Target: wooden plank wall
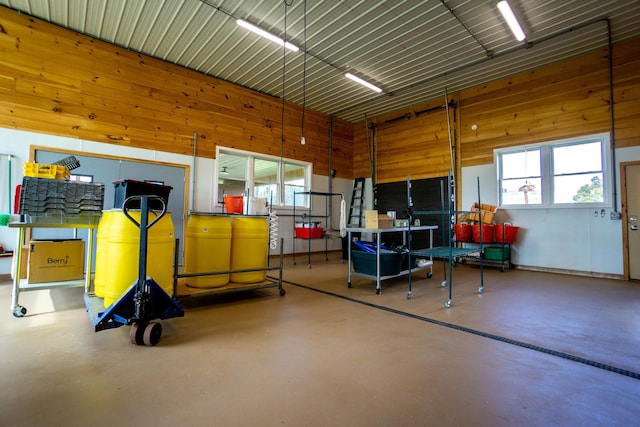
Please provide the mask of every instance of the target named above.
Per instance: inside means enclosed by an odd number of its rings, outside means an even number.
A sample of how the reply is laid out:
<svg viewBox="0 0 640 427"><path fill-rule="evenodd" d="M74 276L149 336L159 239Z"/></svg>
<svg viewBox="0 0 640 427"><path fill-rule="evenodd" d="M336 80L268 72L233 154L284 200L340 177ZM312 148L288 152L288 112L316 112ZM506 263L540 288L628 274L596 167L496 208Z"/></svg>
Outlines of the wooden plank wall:
<svg viewBox="0 0 640 427"><path fill-rule="evenodd" d="M198 136L197 155L213 159L217 145L278 156L282 153L284 157L312 162L315 173L327 175L331 166L340 178L369 177L370 173L364 121L352 124L334 118L331 145L329 139L330 117L311 111L305 112L305 146L300 145L301 107L287 103L285 109L284 143L281 144L282 104L281 100L93 39L0 7L0 126L109 143L192 155L194 131ZM448 95L457 105L449 111L456 174L462 166L493 163L493 149L593 133L609 131L609 98L608 53L606 49ZM369 120L375 127L377 182L403 181L409 173L415 179L444 176L451 165L447 120L443 97ZM613 46L616 147L639 145L640 81L640 39ZM471 124L479 125L477 131L471 131Z"/></svg>
<svg viewBox="0 0 640 427"><path fill-rule="evenodd" d="M449 95L449 99L457 101L457 107L450 110L455 169L458 176L460 167L492 163L494 149L610 131L610 109L608 51L604 49L592 53L492 82ZM377 160L376 177L378 183L404 181L408 173L418 179L445 175L451 164L445 111L436 107L445 103L443 97L390 114L370 119L376 124ZM640 145L640 66L640 39L615 45L613 49L613 65L615 129L615 146L622 147ZM369 177L367 149L364 140L364 121L354 126L354 175ZM473 123L479 127L475 132L471 128Z"/></svg>
<svg viewBox="0 0 640 427"><path fill-rule="evenodd" d="M313 111L305 111L305 134L307 145L300 145L302 107L286 103L284 118L284 141L282 145L282 101L184 68L111 45L16 12L0 6L0 126L107 143L192 155L194 134L197 134L197 155L213 159L217 145L311 162L314 166L314 174L329 175L329 133L330 117ZM334 119L331 144L332 168L338 170L338 176L351 177L353 135L351 123Z"/></svg>

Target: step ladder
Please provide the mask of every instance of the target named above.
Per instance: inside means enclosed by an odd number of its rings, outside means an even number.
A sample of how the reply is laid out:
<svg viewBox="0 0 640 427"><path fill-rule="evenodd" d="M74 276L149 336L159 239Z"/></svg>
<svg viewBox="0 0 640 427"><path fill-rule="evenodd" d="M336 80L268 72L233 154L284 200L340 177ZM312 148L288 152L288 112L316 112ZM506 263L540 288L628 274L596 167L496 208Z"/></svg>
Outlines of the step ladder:
<svg viewBox="0 0 640 427"><path fill-rule="evenodd" d="M355 178L348 215L346 223L347 227L364 227L364 202L365 180L364 176L359 178ZM348 260L348 245L352 243L347 241L347 236L342 239L342 260ZM351 236L353 240L360 240L360 233L353 232Z"/></svg>
<svg viewBox="0 0 640 427"><path fill-rule="evenodd" d="M364 207L364 196L365 178L361 177L359 178L355 178L354 182L347 223L347 227L363 227Z"/></svg>

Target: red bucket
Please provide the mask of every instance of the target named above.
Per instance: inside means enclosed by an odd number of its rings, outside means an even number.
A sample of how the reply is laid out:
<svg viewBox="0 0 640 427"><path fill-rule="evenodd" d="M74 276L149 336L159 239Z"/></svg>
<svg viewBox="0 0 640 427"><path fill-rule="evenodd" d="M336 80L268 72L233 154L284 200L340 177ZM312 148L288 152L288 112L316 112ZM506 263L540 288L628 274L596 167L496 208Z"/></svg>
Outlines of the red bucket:
<svg viewBox="0 0 640 427"><path fill-rule="evenodd" d="M519 227L504 223L504 225L500 224L496 225L495 234L495 238L496 242L509 244L513 244L515 242L517 234Z"/></svg>
<svg viewBox="0 0 640 427"><path fill-rule="evenodd" d="M455 238L457 242L471 242L472 236L472 228L470 224L454 224L454 228Z"/></svg>
<svg viewBox="0 0 640 427"><path fill-rule="evenodd" d="M473 242L479 243L492 243L494 239L494 225L482 225L482 242L480 240L480 225L472 225L473 238Z"/></svg>
<svg viewBox="0 0 640 427"><path fill-rule="evenodd" d="M243 196L234 196L224 195L223 199L224 203L225 211L228 214L243 214Z"/></svg>

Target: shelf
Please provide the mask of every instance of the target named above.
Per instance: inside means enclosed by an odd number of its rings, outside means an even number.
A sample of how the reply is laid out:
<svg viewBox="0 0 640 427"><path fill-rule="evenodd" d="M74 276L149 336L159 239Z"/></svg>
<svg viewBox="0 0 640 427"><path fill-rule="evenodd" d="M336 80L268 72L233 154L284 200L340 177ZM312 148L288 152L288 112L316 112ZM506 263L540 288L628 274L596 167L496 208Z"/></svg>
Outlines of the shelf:
<svg viewBox="0 0 640 427"><path fill-rule="evenodd" d="M380 260L380 245L376 245L377 250L376 257L376 274L374 275L352 271L351 260L352 262L352 249L350 243L347 250L348 258L348 278L347 285L351 288L351 276L356 276L365 277L376 281L376 294L381 294L381 281L405 275L411 277L409 273L429 268L428 278L432 276L433 261L430 258L427 265L402 270L398 274L382 276L378 273L381 271ZM403 244L406 244L409 232L420 231L428 231L430 245L433 245L433 231L437 229L437 226L425 225L426 226L404 227L398 227L383 229L374 229L357 227L347 227L348 238L347 241L351 243L351 233L369 233L377 235L377 243L380 243L382 234L392 232L402 232L403 238ZM420 255L415 251L411 251L407 256ZM409 286L409 292L406 297L411 298L411 289Z"/></svg>
<svg viewBox="0 0 640 427"><path fill-rule="evenodd" d="M29 283L27 279L20 279L19 286L20 291L32 291L37 290L58 288L71 287L80 287L85 285L85 278L81 279L65 281L54 282L34 283Z"/></svg>
<svg viewBox="0 0 640 427"><path fill-rule="evenodd" d="M16 251L16 261L13 266L13 285L12 292L11 309L15 317L23 317L27 312L26 308L19 305L19 296L21 291L31 291L67 287L77 287L84 286L85 293L89 291L91 279L91 274L90 274L93 257L93 245L94 233L98 226L98 222L93 215L88 215L92 220L75 223L26 222L14 222L7 224L11 228L15 228L18 230L17 237L16 248L22 248L25 241L25 237L27 229L35 228L72 229L89 229L85 252L85 262L84 266L85 276L83 279L64 281L37 283L29 283L27 279L21 279L20 274L22 263L24 262L21 249Z"/></svg>
<svg viewBox="0 0 640 427"><path fill-rule="evenodd" d="M322 236L316 237L296 237L295 228L296 222L313 223L312 218L321 218L326 221L331 218L331 213L329 207L329 200L333 197L340 197L341 202L344 198L342 193L319 192L313 191L301 191L299 192L294 192L294 206L293 204L294 232L292 251L293 265L296 265L296 240L302 240L307 242L307 251L308 267L311 268L311 241L320 241L324 240L325 244L325 260L328 260L328 239L335 238L331 235L336 232L338 233L335 237L339 237L339 231L325 228L331 224L323 224L324 228ZM311 204L313 196L325 197L324 215L312 215ZM309 196L309 207L302 207L302 221L296 221L297 200L298 196Z"/></svg>

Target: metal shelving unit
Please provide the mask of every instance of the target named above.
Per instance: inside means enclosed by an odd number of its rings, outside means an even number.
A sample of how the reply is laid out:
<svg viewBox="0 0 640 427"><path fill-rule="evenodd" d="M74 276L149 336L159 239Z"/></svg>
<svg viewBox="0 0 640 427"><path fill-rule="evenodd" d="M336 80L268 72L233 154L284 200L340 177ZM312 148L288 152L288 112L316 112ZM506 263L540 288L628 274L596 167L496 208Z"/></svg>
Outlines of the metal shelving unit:
<svg viewBox="0 0 640 427"><path fill-rule="evenodd" d="M27 314L27 309L19 304L19 298L20 292L65 287L75 287L84 286L85 290L85 294L89 291L91 282L91 269L93 257L93 249L94 233L98 226L99 215L94 215L80 216L76 218L59 215L59 221L55 221L56 216L49 216L38 221L38 218L34 217L32 222L13 222L8 224L8 227L18 229L15 254L16 260L13 267L13 283L11 305L10 307L15 317L22 317ZM28 279L21 279L20 274L22 262L24 262L21 249L24 243L27 230L36 228L59 229L89 229L88 238L85 249L85 277L81 280L76 280L56 282L36 283L32 284L28 283Z"/></svg>
<svg viewBox="0 0 640 427"><path fill-rule="evenodd" d="M412 253L408 252L408 269L402 270L398 274L381 276L380 251L381 235L390 232L403 232L403 246L411 239L410 233L414 231L429 231L429 237L430 247L433 247L433 233L438 227L434 225L426 226L402 227L382 229L360 228L347 228L348 238L348 242L351 242L351 233L370 233L375 235L377 244L376 247L376 273L373 275L352 271L351 262L352 249L350 244L347 251L348 255L348 287L351 287L351 276L358 276L365 277L376 281L376 294L381 294L381 281L405 275L411 277L411 273L429 268L430 270L427 277L431 277L433 272L432 268L433 264L431 257L429 263L419 267L415 267L411 268L412 262ZM407 298L411 298L411 290L409 290Z"/></svg>
<svg viewBox="0 0 640 427"><path fill-rule="evenodd" d="M450 173L447 178L447 201L444 200L444 190L441 185L441 197L442 211L411 211L410 181L408 187L409 211L413 214L438 214L446 216L445 226L443 232L443 246L412 251L409 246L410 253L442 259L444 263L448 263L448 269L445 265L444 272L444 276L441 286L444 287L448 285L449 292L448 299L443 305L447 308L451 307L452 302L453 272L453 266L456 259L470 255L475 253L479 254L480 276L480 285L476 291L481 295L484 290L483 257L483 243L479 243L479 247L457 247L452 235L452 219L455 215L463 213L472 213L469 211L458 211L454 209L452 198L452 181ZM480 206L480 186L478 177L477 183L478 199L478 206ZM480 227L480 241L482 242L482 227ZM447 282L447 269L449 274Z"/></svg>
<svg viewBox="0 0 640 427"><path fill-rule="evenodd" d="M297 200L299 196L305 196L309 197L309 206L303 209L302 215L302 219L305 224L309 224L313 223L313 218L322 218L327 222L326 226L331 225L328 223L331 218L331 214L329 201L333 197L340 197L340 203L344 198L343 193L313 192L315 191L303 191L299 192L294 192L294 199L293 212L294 222L293 245L292 251L293 265L296 265L296 247L295 243L296 239L307 240L307 247L308 267L311 268L311 240L325 239L325 260L328 260L328 239L334 237L339 238L339 232L325 228L325 231L321 237L315 238L295 237L295 231ZM312 198L315 196L324 197L325 201L325 206L324 215L312 215Z"/></svg>

